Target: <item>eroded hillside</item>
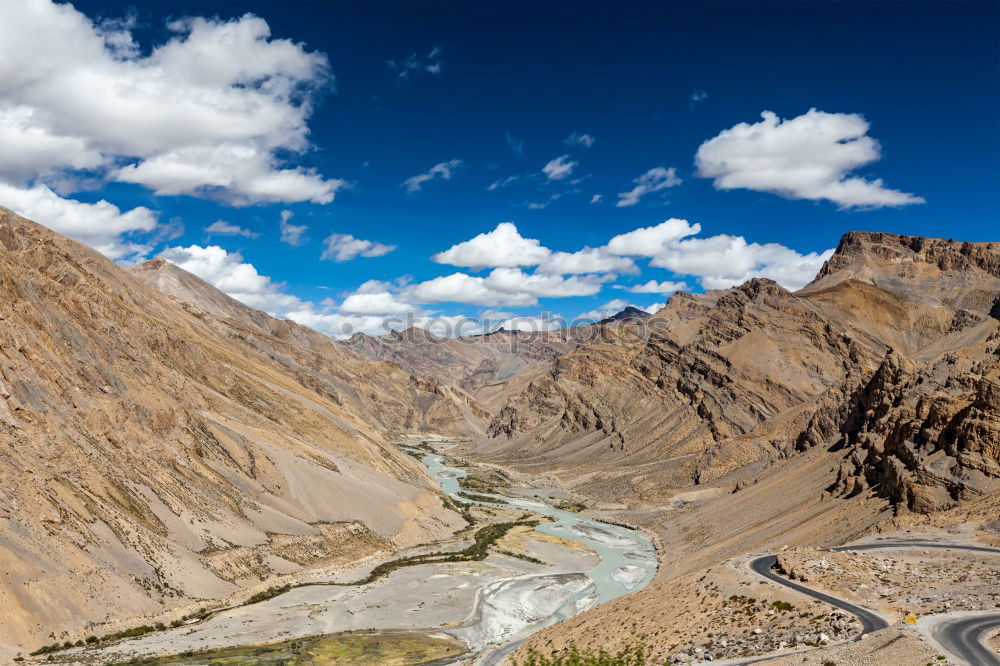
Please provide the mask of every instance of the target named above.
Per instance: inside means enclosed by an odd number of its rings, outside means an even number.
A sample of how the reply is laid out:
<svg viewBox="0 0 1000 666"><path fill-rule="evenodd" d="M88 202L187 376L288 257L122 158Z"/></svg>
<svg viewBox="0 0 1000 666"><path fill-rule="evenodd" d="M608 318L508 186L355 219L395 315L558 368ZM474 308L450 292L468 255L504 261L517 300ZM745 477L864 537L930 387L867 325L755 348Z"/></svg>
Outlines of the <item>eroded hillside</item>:
<svg viewBox="0 0 1000 666"><path fill-rule="evenodd" d="M611 501L656 502L671 490L735 475L814 446L835 446L843 452L837 492L857 493L860 486L879 487L886 497L918 510L947 508L956 500L996 489L1000 483L1000 421L997 417L1000 274L1000 244L918 239L887 234L848 234L814 283L793 294L770 280L756 279L733 289L699 295L677 294L647 325L642 335L628 335L629 327L605 330L601 337L556 360L548 372L510 400L489 426L489 437L477 450L488 456L517 461L526 468L556 469L580 481L580 490Z"/></svg>
<svg viewBox="0 0 1000 666"><path fill-rule="evenodd" d="M222 596L271 576L423 542L449 534L464 521L443 507L422 467L391 444L389 434L428 428L465 428L459 401L425 380L412 377L393 366L364 361L305 328L253 313L200 286L206 299L189 307L138 280L92 250L0 208L0 564L1 646L31 648L48 641L49 632L83 629L89 624Z"/></svg>

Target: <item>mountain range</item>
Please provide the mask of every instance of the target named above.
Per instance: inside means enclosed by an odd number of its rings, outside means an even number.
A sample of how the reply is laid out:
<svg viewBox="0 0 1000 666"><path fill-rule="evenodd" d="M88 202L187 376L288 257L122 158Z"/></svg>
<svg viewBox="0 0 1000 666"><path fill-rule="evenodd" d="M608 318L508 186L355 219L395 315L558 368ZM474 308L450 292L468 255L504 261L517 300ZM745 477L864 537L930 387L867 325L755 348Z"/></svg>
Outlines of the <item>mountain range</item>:
<svg viewBox="0 0 1000 666"><path fill-rule="evenodd" d="M498 331L446 339L418 329L336 341L304 326L252 309L169 262L157 259L129 267L0 208L0 570L0 645L37 647L54 632L123 621L204 600L223 600L287 574L357 561L449 537L466 523L441 500L422 466L392 444L399 438L443 436L464 442L462 455L554 482L601 516L646 528L670 554L670 571L640 593L624 597L541 634L543 640L593 642L597 626L638 615L652 628L669 624L673 578L751 549L799 543L837 544L891 521L975 505L1000 493L1000 243L968 243L876 233L848 232L812 283L794 293L765 278L701 294L677 293L654 315L631 309L590 326L543 332Z"/></svg>

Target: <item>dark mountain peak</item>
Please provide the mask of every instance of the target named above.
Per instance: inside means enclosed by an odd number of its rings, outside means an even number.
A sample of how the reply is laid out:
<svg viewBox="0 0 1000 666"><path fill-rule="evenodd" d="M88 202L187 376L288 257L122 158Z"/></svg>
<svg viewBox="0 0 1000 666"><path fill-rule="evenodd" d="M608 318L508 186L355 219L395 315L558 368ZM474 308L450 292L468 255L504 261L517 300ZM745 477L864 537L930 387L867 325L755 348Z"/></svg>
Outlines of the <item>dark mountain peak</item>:
<svg viewBox="0 0 1000 666"><path fill-rule="evenodd" d="M631 321L644 320L652 315L642 310L632 306L628 306L617 313L599 321L597 324L601 325L626 321Z"/></svg>

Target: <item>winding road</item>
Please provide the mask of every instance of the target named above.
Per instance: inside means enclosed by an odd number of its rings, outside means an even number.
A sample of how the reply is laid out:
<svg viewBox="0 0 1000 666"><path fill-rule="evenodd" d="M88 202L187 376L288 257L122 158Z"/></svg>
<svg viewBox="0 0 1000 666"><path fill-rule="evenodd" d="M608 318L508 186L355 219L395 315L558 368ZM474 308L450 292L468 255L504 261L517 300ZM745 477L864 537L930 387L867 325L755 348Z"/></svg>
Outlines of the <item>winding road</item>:
<svg viewBox="0 0 1000 666"><path fill-rule="evenodd" d="M931 637L943 650L959 660L971 666L1000 666L1000 655L985 645L981 639L987 632L1000 626L1000 613L981 613L979 614L944 618L933 624L930 630ZM866 634L888 627L889 623L877 613L847 601L807 587L776 574L773 570L777 560L776 555L766 555L751 560L748 565L753 572L769 580L853 614L862 623L862 630L854 640L859 640ZM971 545L947 544L925 541L909 541L901 540L835 547L827 550L842 552L894 548L911 548L959 550L1000 554L1000 549ZM777 657L773 655L733 663L744 664L758 663Z"/></svg>

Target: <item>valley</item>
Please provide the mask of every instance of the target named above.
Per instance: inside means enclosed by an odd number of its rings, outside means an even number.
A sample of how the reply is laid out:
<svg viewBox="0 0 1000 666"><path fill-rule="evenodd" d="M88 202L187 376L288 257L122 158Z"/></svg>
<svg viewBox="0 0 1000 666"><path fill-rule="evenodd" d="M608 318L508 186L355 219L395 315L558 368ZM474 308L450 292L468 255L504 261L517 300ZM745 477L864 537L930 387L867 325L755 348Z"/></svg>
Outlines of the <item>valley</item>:
<svg viewBox="0 0 1000 666"><path fill-rule="evenodd" d="M463 504L474 523L453 542L435 544L435 553L457 553L475 531L476 537L493 526L501 527L500 534L467 563L447 555L441 563L419 563L426 559L438 559L426 545L407 554L415 563L389 570L385 575L371 580L372 565L332 574L315 574L293 581L290 590L259 602L219 610L202 620L97 648L63 650L50 655L57 663L90 664L121 663L195 664L209 658L236 658L253 664L254 654L266 648L261 664L290 651L290 641L305 641L294 649L336 650L334 646L367 637L388 642L404 637L416 643L458 641L463 647L456 656L482 664L497 664L533 632L648 584L657 567L654 546L640 533L622 527L599 523L537 501L490 493L491 502L466 500L460 484L468 472L443 464L444 455L403 445L405 450L419 456L451 501ZM518 495L535 494L531 487L518 487ZM315 636L326 637L323 644L315 644Z"/></svg>
<svg viewBox="0 0 1000 666"><path fill-rule="evenodd" d="M994 553L1000 538L1000 244L848 233L812 283L795 293L761 277L729 289L675 295L651 317L627 313L566 331L500 332L447 340L415 330L337 340L246 306L161 258L126 268L5 210L0 217L0 419L7 435L0 463L0 558L6 575L0 582L0 656L11 661L94 664L309 661L502 664L534 654L557 657L573 649L620 649L641 637L653 659L673 663L805 659L807 664L870 656L877 663L963 662L953 636L986 626L997 607ZM879 539L936 544L926 552L871 549ZM850 615L854 606L884 623Z"/></svg>

